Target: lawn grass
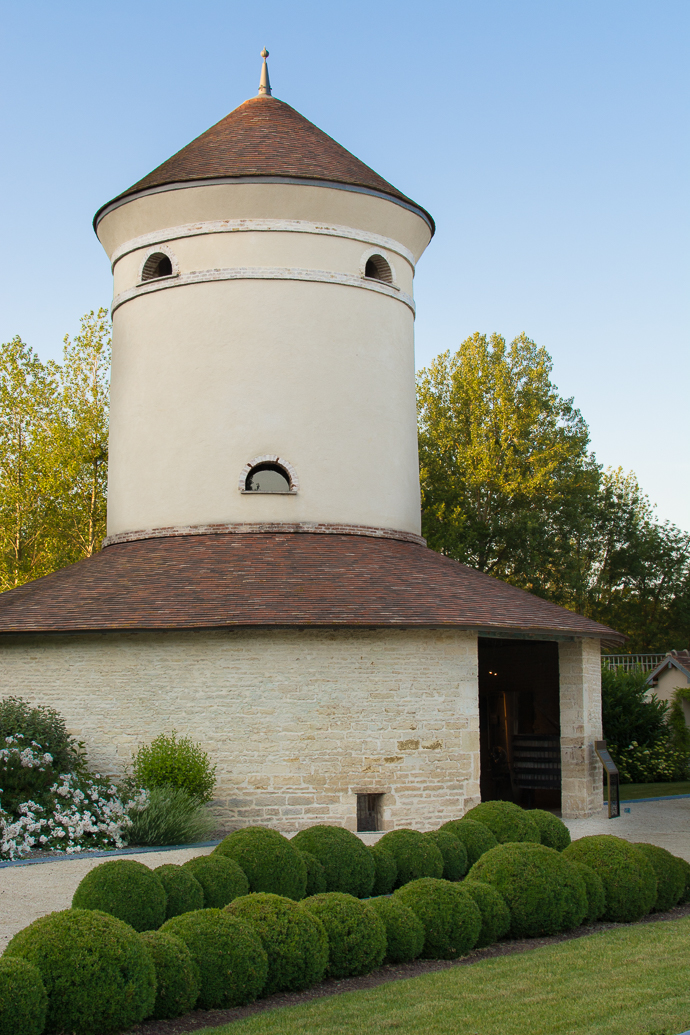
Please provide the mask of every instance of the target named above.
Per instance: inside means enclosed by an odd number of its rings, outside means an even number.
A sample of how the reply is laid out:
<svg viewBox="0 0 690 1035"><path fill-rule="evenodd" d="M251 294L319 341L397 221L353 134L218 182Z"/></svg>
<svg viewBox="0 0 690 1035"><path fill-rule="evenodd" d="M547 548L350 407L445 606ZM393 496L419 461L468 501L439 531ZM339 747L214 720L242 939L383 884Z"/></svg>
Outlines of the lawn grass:
<svg viewBox="0 0 690 1035"><path fill-rule="evenodd" d="M645 783L621 784L619 791L621 801L625 801L661 797L672 795L690 794L690 782L677 782L673 783ZM608 801L607 788L604 784L604 800Z"/></svg>
<svg viewBox="0 0 690 1035"><path fill-rule="evenodd" d="M690 917L676 921L652 923L612 930L507 957L486 959L477 963L310 1002L305 1005L274 1010L203 1032L221 1035L365 1035L393 1030L399 1035L617 1035L676 1035L690 1028Z"/></svg>

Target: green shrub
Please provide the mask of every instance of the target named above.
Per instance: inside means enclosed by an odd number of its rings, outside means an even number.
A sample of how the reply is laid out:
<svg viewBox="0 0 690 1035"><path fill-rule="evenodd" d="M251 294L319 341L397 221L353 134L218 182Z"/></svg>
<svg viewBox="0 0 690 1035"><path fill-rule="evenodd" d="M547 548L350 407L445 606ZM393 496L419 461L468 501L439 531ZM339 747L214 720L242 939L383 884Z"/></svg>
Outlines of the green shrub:
<svg viewBox="0 0 690 1035"><path fill-rule="evenodd" d="M132 813L132 824L126 835L129 844L145 846L166 846L198 843L207 839L216 827L218 823L205 806L203 806L184 789L168 785L153 786L149 791L149 801L144 810Z"/></svg>
<svg viewBox="0 0 690 1035"><path fill-rule="evenodd" d="M424 926L425 939L421 957L433 959L454 959L466 954L476 945L482 926L480 910L470 896L465 893L462 886L445 880L427 877L413 881L396 890L392 898L414 911Z"/></svg>
<svg viewBox="0 0 690 1035"><path fill-rule="evenodd" d="M210 908L177 916L167 921L161 930L180 939L186 946L199 969L201 985L197 1006L202 1009L220 1009L243 1005L253 1001L260 995L265 983L268 970L267 956L258 934L248 925L220 909Z"/></svg>
<svg viewBox="0 0 690 1035"><path fill-rule="evenodd" d="M466 873L468 868L467 852L464 843L449 831L436 830L428 833L424 836L432 839L440 851L443 859L443 879L451 881L460 881Z"/></svg>
<svg viewBox="0 0 690 1035"><path fill-rule="evenodd" d="M389 895L394 889L398 871L397 863L394 857L387 851L375 844L369 847L375 866L375 878L371 892L371 896Z"/></svg>
<svg viewBox="0 0 690 1035"><path fill-rule="evenodd" d="M212 854L208 856L199 856L185 862L182 867L190 872L202 887L204 898L204 908L214 908L221 909L235 899L249 893L249 883L244 872L234 860L223 856Z"/></svg>
<svg viewBox="0 0 690 1035"><path fill-rule="evenodd" d="M650 864L638 850L626 841L613 835L592 835L575 840L562 854L566 859L582 862L590 866L601 879L607 904L601 919L613 922L633 922L650 912L656 899L657 885L655 874Z"/></svg>
<svg viewBox="0 0 690 1035"><path fill-rule="evenodd" d="M237 830L227 836L214 850L213 855L233 859L241 868L247 876L250 891L272 893L296 900L304 898L307 882L307 867L293 843L277 831L260 826Z"/></svg>
<svg viewBox="0 0 690 1035"><path fill-rule="evenodd" d="M163 785L168 785L185 790L201 805L212 801L215 784L215 775L216 767L212 766L208 754L188 737L178 737L174 729L170 735L161 734L148 745L141 746L132 760L132 776L139 785L149 789Z"/></svg>
<svg viewBox="0 0 690 1035"><path fill-rule="evenodd" d="M476 806L467 813L465 819L472 819L485 824L495 836L499 844L523 842L541 843L541 837L539 827L530 814L514 803L505 801L488 801Z"/></svg>
<svg viewBox="0 0 690 1035"><path fill-rule="evenodd" d="M317 825L301 831L290 842L297 848L308 852L316 857L324 867L328 892L340 892L362 898L370 896L375 876L375 863L370 851L355 834L343 828L329 825Z"/></svg>
<svg viewBox="0 0 690 1035"><path fill-rule="evenodd" d="M182 865L164 864L157 867L153 871L160 881L164 888L167 896L165 920L184 913L202 909L204 905L204 894L202 886L196 879L190 869L186 869Z"/></svg>
<svg viewBox="0 0 690 1035"><path fill-rule="evenodd" d="M484 854L471 869L468 878L492 885L503 897L511 916L510 934L516 938L550 935L580 924L588 909L585 884L561 854L545 846L529 843L508 843L499 846Z"/></svg>
<svg viewBox="0 0 690 1035"><path fill-rule="evenodd" d="M562 851L571 843L571 834L563 821L548 811L533 808L528 814L535 822L539 829L542 844L555 850Z"/></svg>
<svg viewBox="0 0 690 1035"><path fill-rule="evenodd" d="M201 982L199 969L186 946L181 940L171 934L158 931L150 931L140 935L146 949L151 957L155 968L156 984L156 998L151 1016L156 1019L164 1019L177 1017L189 1012L194 1008L200 992Z"/></svg>
<svg viewBox="0 0 690 1035"><path fill-rule="evenodd" d="M484 853L495 847L498 843L497 839L485 824L471 819L462 819L449 821L441 826L439 830L449 832L463 843L466 849L468 860L468 867L472 866Z"/></svg>
<svg viewBox="0 0 690 1035"><path fill-rule="evenodd" d="M328 939L329 960L326 973L328 977L341 978L368 973L382 963L386 952L386 933L384 923L373 909L347 893L330 892L305 899L301 907L308 910L322 922Z"/></svg>
<svg viewBox="0 0 690 1035"><path fill-rule="evenodd" d="M105 1035L127 1029L149 1017L155 1001L155 972L153 963L140 938L130 926L110 915L94 910L71 909L41 917L15 935L7 947L3 958L22 958L35 966L41 975L48 998L46 1032L76 1035Z"/></svg>
<svg viewBox="0 0 690 1035"><path fill-rule="evenodd" d="M386 833L378 842L379 850L389 852L395 859L398 869L395 886L398 887L424 877L442 878L444 866L442 853L432 838L411 829L402 828Z"/></svg>
<svg viewBox="0 0 690 1035"><path fill-rule="evenodd" d="M653 908L656 911L665 911L676 906L685 890L685 873L682 867L678 865L676 857L662 847L646 843L635 843L634 847L645 856L654 871L657 882L657 893Z"/></svg>
<svg viewBox="0 0 690 1035"><path fill-rule="evenodd" d="M249 894L226 907L226 912L251 926L261 940L268 957L268 972L263 994L267 996L280 991L300 991L320 982L324 975L329 959L328 941L325 929L316 916L289 898L267 893Z"/></svg>
<svg viewBox="0 0 690 1035"><path fill-rule="evenodd" d="M19 957L15 958L1 957L0 962L0 1035L42 1035L45 1026L48 1002L44 985L39 970L31 963Z"/></svg>
<svg viewBox="0 0 690 1035"><path fill-rule="evenodd" d="M156 929L164 922L166 914L166 892L158 876L144 864L133 860L119 859L105 862L95 867L82 878L72 898L72 908L98 910L116 917L128 924L139 932Z"/></svg>
<svg viewBox="0 0 690 1035"><path fill-rule="evenodd" d="M658 700L655 694L649 695L650 688L646 681L647 673L640 669L626 672L601 666L603 733L609 748L615 751L617 746L624 749L634 741L646 747L666 740L667 704Z"/></svg>
<svg viewBox="0 0 690 1035"><path fill-rule="evenodd" d="M307 870L307 881L305 895L310 896L326 892L326 878L324 868L318 859L309 852L298 850Z"/></svg>
<svg viewBox="0 0 690 1035"><path fill-rule="evenodd" d="M605 911L606 901L603 883L598 875L591 867L584 863L571 859L569 864L575 868L585 884L588 906L588 910L583 922L589 924L596 922Z"/></svg>
<svg viewBox="0 0 690 1035"><path fill-rule="evenodd" d="M425 936L424 926L415 912L392 897L375 897L366 902L377 914L384 924L386 932L387 946L384 963L399 963L410 962L419 956L424 946Z"/></svg>
<svg viewBox="0 0 690 1035"><path fill-rule="evenodd" d="M690 902L690 864L683 858L676 856L676 859L684 875L685 885L678 904L685 904Z"/></svg>
<svg viewBox="0 0 690 1035"><path fill-rule="evenodd" d="M620 784L635 783L653 783L683 781L689 778L688 759L687 752L678 750L671 745L663 742L651 745L643 745L633 741L622 748L610 744L609 750L619 770Z"/></svg>
<svg viewBox="0 0 690 1035"><path fill-rule="evenodd" d="M511 919L510 912L502 896L492 885L476 880L466 880L462 885L462 890L470 895L477 906L481 915L482 925L475 947L482 948L495 943L506 935L510 928Z"/></svg>

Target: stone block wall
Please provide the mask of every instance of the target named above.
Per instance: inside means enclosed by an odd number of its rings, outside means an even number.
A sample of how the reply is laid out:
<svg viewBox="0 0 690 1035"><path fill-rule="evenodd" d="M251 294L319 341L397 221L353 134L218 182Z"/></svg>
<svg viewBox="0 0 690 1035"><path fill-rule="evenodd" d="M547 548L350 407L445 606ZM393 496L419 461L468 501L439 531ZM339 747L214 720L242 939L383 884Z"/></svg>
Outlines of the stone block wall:
<svg viewBox="0 0 690 1035"><path fill-rule="evenodd" d="M419 629L261 629L6 636L0 642L0 692L55 707L65 715L70 732L86 742L91 760L104 774L120 774L138 745L173 729L201 743L217 765L218 784L215 811L226 830L262 822L288 832L322 821L356 829L356 793L383 793L383 829L408 826L424 830L461 815L479 801L479 751L476 635L462 631Z"/></svg>
<svg viewBox="0 0 690 1035"><path fill-rule="evenodd" d="M562 787L562 818L584 818L602 810L602 767L594 752L594 741L602 739L601 694L601 652L599 639L584 639L559 643L560 703Z"/></svg>

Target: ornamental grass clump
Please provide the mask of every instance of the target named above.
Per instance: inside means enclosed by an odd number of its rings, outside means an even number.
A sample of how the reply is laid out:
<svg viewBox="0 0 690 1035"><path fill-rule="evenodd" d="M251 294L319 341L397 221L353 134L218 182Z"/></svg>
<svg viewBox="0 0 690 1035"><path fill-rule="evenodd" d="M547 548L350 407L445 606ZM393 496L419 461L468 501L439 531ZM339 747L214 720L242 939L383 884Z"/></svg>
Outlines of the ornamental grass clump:
<svg viewBox="0 0 690 1035"><path fill-rule="evenodd" d="M233 900L249 893L249 883L244 872L234 860L223 856L212 854L208 856L199 856L185 862L182 867L190 872L203 889L204 908L222 909Z"/></svg>
<svg viewBox="0 0 690 1035"><path fill-rule="evenodd" d="M384 924L386 932L387 947L384 962L392 964L410 962L419 956L424 946L425 930L421 921L413 910L391 897L378 897L368 900L367 905L375 911Z"/></svg>
<svg viewBox="0 0 690 1035"><path fill-rule="evenodd" d="M328 965L329 955L328 940L324 926L314 914L289 898L268 893L257 893L238 899L226 907L226 912L251 926L261 940L268 959L268 972L262 995L267 996L280 991L301 991L321 981Z"/></svg>
<svg viewBox="0 0 690 1035"><path fill-rule="evenodd" d="M250 926L220 909L210 908L178 916L166 921L161 931L179 938L186 946L199 969L201 985L197 1006L202 1009L221 1009L244 1005L255 1000L262 992L268 972L268 959L259 936Z"/></svg>
<svg viewBox="0 0 690 1035"><path fill-rule="evenodd" d="M326 878L324 868L318 859L309 852L298 850L307 870L307 881L305 895L310 896L317 894L323 893L327 890L326 885Z"/></svg>
<svg viewBox="0 0 690 1035"><path fill-rule="evenodd" d="M542 844L555 850L562 851L572 842L569 830L562 820L547 811L538 809L531 809L528 814L538 826Z"/></svg>
<svg viewBox="0 0 690 1035"><path fill-rule="evenodd" d="M483 855L469 872L468 880L478 880L493 886L503 897L511 915L510 936L517 938L551 935L579 925L587 913L588 905L584 881L558 851L532 843L507 843L496 847Z"/></svg>
<svg viewBox="0 0 690 1035"><path fill-rule="evenodd" d="M482 920L480 910L470 896L464 892L462 885L435 878L423 878L406 884L394 893L393 900L411 909L421 921L425 931L425 938L421 956L428 959L455 959L465 954L475 947L482 928Z"/></svg>
<svg viewBox="0 0 690 1035"><path fill-rule="evenodd" d="M163 786L171 786L183 789L201 806L213 800L216 767L212 765L208 754L188 737L179 737L174 729L170 735L161 734L148 745L141 746L132 760L132 776L138 785L148 789Z"/></svg>
<svg viewBox="0 0 690 1035"><path fill-rule="evenodd" d="M234 860L246 875L250 891L271 893L298 900L304 897L307 884L307 869L294 841L289 840L277 831L261 826L256 826L237 830L225 837L212 853L215 858L221 857Z"/></svg>
<svg viewBox="0 0 690 1035"><path fill-rule="evenodd" d="M326 975L335 978L342 978L364 974L380 966L385 956L387 943L385 925L376 912L366 904L346 893L330 892L305 899L301 906L312 913L324 926L328 940L329 958Z"/></svg>
<svg viewBox="0 0 690 1035"><path fill-rule="evenodd" d="M159 931L152 931L139 935L154 964L156 980L156 996L151 1016L155 1019L166 1019L181 1016L194 1008L200 992L201 980L199 969L191 954L184 943L172 934Z"/></svg>
<svg viewBox="0 0 690 1035"><path fill-rule="evenodd" d="M532 817L531 812L527 812L514 803L505 801L488 801L483 802L467 812L465 818L481 822L489 828L496 838L499 844L506 843L527 842L541 844L541 836L539 827Z"/></svg>
<svg viewBox="0 0 690 1035"><path fill-rule="evenodd" d="M146 846L167 846L189 844L197 844L207 839L216 827L216 821L207 808L201 805L186 789L168 785L152 786L148 791L148 801L145 807L132 815L132 824L127 833L128 844Z"/></svg>
<svg viewBox="0 0 690 1035"><path fill-rule="evenodd" d="M653 907L654 911L664 911L672 908L678 904L685 889L685 874L676 857L662 847L646 843L635 843L634 847L645 856L654 871L657 882L657 894Z"/></svg>
<svg viewBox="0 0 690 1035"><path fill-rule="evenodd" d="M384 848L380 848L377 843L369 847L375 866L375 878L371 892L372 896L390 895L394 889L398 871L397 863L393 855Z"/></svg>
<svg viewBox="0 0 690 1035"><path fill-rule="evenodd" d="M394 857L398 870L395 883L396 888L424 877L442 878L444 866L442 853L433 839L420 832L405 828L401 828L385 834L377 843L380 851L387 851Z"/></svg>
<svg viewBox="0 0 690 1035"><path fill-rule="evenodd" d="M601 919L617 923L629 923L640 919L652 910L657 896L657 881L653 868L644 855L628 842L615 835L589 835L574 841L562 854L563 858L584 863L592 868L602 881L606 900L606 907Z"/></svg>
<svg viewBox="0 0 690 1035"><path fill-rule="evenodd" d="M371 893L375 877L375 864L369 850L355 834L343 828L327 825L317 825L300 831L292 838L291 843L294 847L308 852L316 857L325 869L327 892L340 892L360 898L367 898Z"/></svg>
<svg viewBox="0 0 690 1035"><path fill-rule="evenodd" d="M477 881L465 880L462 885L462 890L471 897L480 911L482 924L478 939L474 948L482 948L492 944L504 937L509 932L511 920L510 912L504 900L500 894L492 885Z"/></svg>
<svg viewBox="0 0 690 1035"><path fill-rule="evenodd" d="M431 838L439 849L443 859L443 879L451 881L461 881L468 869L467 851L464 844L454 835L449 831L437 830L425 834L426 837Z"/></svg>
<svg viewBox="0 0 690 1035"><path fill-rule="evenodd" d="M591 924L597 921L605 911L606 901L603 883L598 875L590 866L573 859L569 859L570 865L575 868L585 885L588 907L583 923Z"/></svg>
<svg viewBox="0 0 690 1035"><path fill-rule="evenodd" d="M124 859L106 861L97 866L84 876L77 887L72 900L72 909L98 910L116 917L128 924L139 932L156 929L165 921L167 896L163 885L155 872L140 862Z"/></svg>
<svg viewBox="0 0 690 1035"><path fill-rule="evenodd" d="M40 973L49 1000L45 1032L75 1035L106 1035L128 1029L151 1015L155 1000L156 988L154 964L140 937L130 926L114 917L95 910L71 909L41 917L13 937L6 949L3 958L22 958L35 966Z"/></svg>
<svg viewBox="0 0 690 1035"><path fill-rule="evenodd" d="M438 829L449 832L464 844L468 859L468 870L486 852L498 844L497 839L485 824L474 820L466 819L448 821Z"/></svg>
<svg viewBox="0 0 690 1035"><path fill-rule="evenodd" d="M156 867L153 871L160 881L165 890L167 898L165 919L204 908L204 893L201 885L194 876L190 869L181 865L169 864L165 864Z"/></svg>
<svg viewBox="0 0 690 1035"><path fill-rule="evenodd" d="M0 1035L41 1035L45 1027L48 1002L44 985L39 970L25 959L2 956L0 960Z"/></svg>

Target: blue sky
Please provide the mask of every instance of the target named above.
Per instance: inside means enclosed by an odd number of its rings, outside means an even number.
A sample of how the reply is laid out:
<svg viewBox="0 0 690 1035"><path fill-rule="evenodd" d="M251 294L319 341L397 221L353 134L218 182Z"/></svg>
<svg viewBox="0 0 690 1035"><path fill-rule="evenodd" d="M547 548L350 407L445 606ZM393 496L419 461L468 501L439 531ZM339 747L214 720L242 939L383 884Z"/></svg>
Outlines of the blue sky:
<svg viewBox="0 0 690 1035"><path fill-rule="evenodd" d="M0 341L21 335L44 358L59 357L63 335L77 331L81 313L111 301L110 267L90 227L94 211L257 91L261 47L268 46L274 92L433 213L439 230L416 272L418 365L478 330L513 336L523 331L550 351L560 393L574 397L591 429L593 447L602 463L634 470L662 517L690 529L688 251L688 56L690 5L686 0L460 0L431 4L411 2L288 3L180 2L1 3L0 54L3 68L0 272Z"/></svg>

